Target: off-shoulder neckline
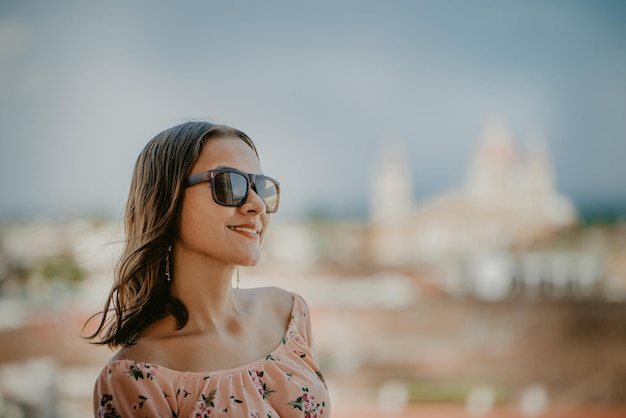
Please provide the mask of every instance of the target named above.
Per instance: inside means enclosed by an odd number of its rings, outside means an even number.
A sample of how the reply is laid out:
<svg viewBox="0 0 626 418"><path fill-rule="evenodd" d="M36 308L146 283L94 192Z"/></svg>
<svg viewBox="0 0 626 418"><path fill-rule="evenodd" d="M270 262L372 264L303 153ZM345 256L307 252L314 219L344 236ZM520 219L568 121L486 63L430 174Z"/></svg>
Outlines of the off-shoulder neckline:
<svg viewBox="0 0 626 418"><path fill-rule="evenodd" d="M119 359L111 360L107 363L106 367L116 364L138 364L164 371L171 374L182 375L201 375L205 377L211 376L228 374L240 371L248 370L254 366L267 361L278 353L285 346L287 342L293 338L292 331L292 327L298 335L302 336L294 323L297 303L299 298L297 293L292 292L292 305L290 313L290 318L282 338L279 342L276 347L264 356L241 365L228 368L206 371L196 371L180 370L164 366L154 362L147 362L131 359Z"/></svg>

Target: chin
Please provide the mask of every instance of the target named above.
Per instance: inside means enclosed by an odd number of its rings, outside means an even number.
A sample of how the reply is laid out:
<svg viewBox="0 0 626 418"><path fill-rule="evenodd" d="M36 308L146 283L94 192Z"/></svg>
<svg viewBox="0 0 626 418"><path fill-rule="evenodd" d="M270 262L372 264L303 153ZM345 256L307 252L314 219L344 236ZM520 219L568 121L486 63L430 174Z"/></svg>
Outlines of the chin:
<svg viewBox="0 0 626 418"><path fill-rule="evenodd" d="M258 264L260 260L260 255L256 255L258 256L252 256L240 261L239 264L240 265L244 267L252 267Z"/></svg>

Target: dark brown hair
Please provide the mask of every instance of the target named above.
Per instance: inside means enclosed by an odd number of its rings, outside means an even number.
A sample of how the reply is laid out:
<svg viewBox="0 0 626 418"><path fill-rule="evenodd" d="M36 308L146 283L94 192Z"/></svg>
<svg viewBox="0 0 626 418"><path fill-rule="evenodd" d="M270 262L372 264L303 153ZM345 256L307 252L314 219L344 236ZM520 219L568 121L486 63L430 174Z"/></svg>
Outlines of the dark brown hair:
<svg viewBox="0 0 626 418"><path fill-rule="evenodd" d="M159 319L171 315L175 318L178 330L186 325L188 314L185 305L170 294L169 282L165 278L167 248L175 242L179 228L179 222L186 179L199 156L205 143L211 138L224 136L240 138L254 150L258 158L258 153L251 139L241 131L227 126L201 121L191 121L177 125L158 134L150 140L138 157L133 174L124 219L125 235L124 248L114 273L114 284L106 300L103 311L91 317L87 323L99 316L99 323L94 333L86 337L98 344L114 347L131 345L147 326Z"/></svg>

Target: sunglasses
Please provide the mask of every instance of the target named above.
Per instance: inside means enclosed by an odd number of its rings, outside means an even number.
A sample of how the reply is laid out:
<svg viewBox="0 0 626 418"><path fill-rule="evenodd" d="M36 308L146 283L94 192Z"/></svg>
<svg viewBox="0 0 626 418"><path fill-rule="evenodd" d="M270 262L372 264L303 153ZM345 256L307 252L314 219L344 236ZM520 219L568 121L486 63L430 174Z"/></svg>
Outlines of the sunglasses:
<svg viewBox="0 0 626 418"><path fill-rule="evenodd" d="M247 200L251 187L256 193L265 203L267 213L274 213L278 210L279 203L280 189L278 181L263 175L246 173L238 170L227 168L210 170L191 175L187 178L186 185L188 187L203 182L210 182L211 186L212 195L215 202L223 206L236 207L242 206Z"/></svg>

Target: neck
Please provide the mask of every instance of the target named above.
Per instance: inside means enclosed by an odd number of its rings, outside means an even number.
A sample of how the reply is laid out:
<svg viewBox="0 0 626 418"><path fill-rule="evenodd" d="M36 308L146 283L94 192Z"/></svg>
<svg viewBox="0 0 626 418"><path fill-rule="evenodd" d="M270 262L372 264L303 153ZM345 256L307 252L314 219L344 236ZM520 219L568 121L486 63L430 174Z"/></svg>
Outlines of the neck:
<svg viewBox="0 0 626 418"><path fill-rule="evenodd" d="M220 330L230 327L237 316L240 312L235 302L232 285L232 279L236 266L219 264L213 260L207 260L200 257L180 254L175 254L171 289L172 295L184 303L189 313L188 322L185 328L192 332L200 332L208 330Z"/></svg>

